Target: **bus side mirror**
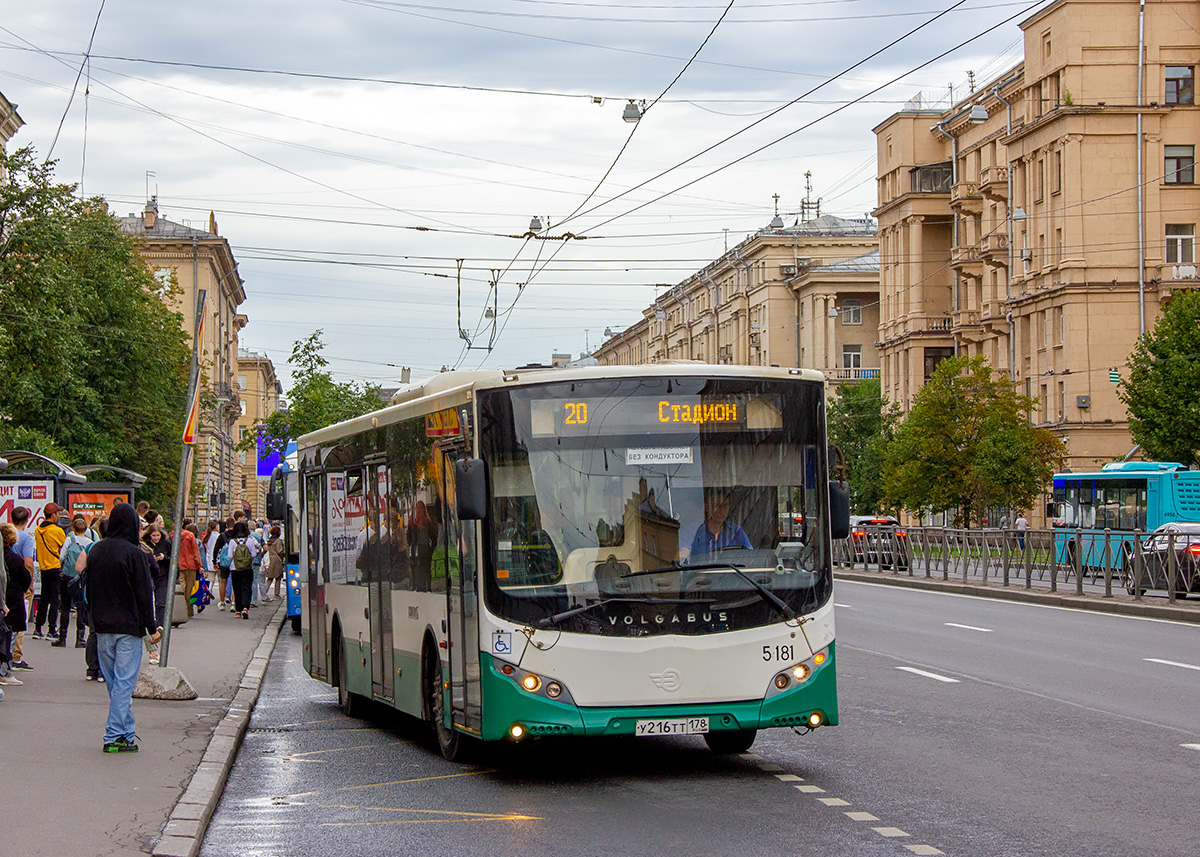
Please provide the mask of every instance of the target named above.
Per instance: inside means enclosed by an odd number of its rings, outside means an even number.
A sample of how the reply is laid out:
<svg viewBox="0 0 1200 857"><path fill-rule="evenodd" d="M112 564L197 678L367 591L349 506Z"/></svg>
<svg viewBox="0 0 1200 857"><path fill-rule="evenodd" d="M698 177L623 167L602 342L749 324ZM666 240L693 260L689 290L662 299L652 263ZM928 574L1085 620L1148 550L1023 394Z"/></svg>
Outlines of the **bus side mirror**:
<svg viewBox="0 0 1200 857"><path fill-rule="evenodd" d="M455 484L457 513L460 520L484 520L487 515L487 489L486 466L482 459L458 459L455 465Z"/></svg>
<svg viewBox="0 0 1200 857"><path fill-rule="evenodd" d="M1048 502L1045 507L1045 514L1047 518L1058 517L1057 508L1057 504L1054 502Z"/></svg>
<svg viewBox="0 0 1200 857"><path fill-rule="evenodd" d="M277 521L285 519L286 514L286 509L282 492L273 492L268 493L266 500L266 515L269 520Z"/></svg>
<svg viewBox="0 0 1200 857"><path fill-rule="evenodd" d="M850 506L848 489L842 487L840 483L832 481L829 484L830 508L830 526L832 539L837 540L848 538L850 534Z"/></svg>

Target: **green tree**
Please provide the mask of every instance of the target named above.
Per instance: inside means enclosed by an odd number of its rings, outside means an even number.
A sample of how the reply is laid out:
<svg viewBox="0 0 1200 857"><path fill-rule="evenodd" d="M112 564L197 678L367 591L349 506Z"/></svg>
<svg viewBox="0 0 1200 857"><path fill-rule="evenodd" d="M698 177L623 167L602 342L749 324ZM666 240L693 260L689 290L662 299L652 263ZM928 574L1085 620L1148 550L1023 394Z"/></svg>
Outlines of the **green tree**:
<svg viewBox="0 0 1200 857"><path fill-rule="evenodd" d="M53 163L39 163L30 147L0 157L7 180L0 188L0 305L4 309L0 331L0 448L23 448L60 458L70 464L110 464L141 472L149 478L139 495L161 508L168 508L175 494L186 396L188 354L180 316L167 306L174 295L154 278L101 199L78 200L73 185L54 182Z"/></svg>
<svg viewBox="0 0 1200 857"><path fill-rule="evenodd" d="M258 432L263 440L263 447L266 452L284 452L288 442L317 429L379 409L383 406L377 385L336 382L326 367L328 362L324 355L323 330L318 329L306 338L295 342L288 362L294 369L293 383L287 395L288 405L286 410L277 411L258 424ZM254 448L255 436L248 432L241 448Z"/></svg>
<svg viewBox="0 0 1200 857"><path fill-rule="evenodd" d="M1164 307L1154 328L1140 337L1130 357L1130 377L1118 387L1118 395L1128 408L1132 436L1150 459L1195 464L1200 446L1200 292L1178 291Z"/></svg>
<svg viewBox="0 0 1200 857"><path fill-rule="evenodd" d="M879 379L868 379L839 387L837 398L831 398L828 413L828 426L830 442L836 445L844 454L850 493L852 512L856 514L870 514L884 511L882 470L884 452L893 435L897 418L897 409L885 408Z"/></svg>
<svg viewBox="0 0 1200 857"><path fill-rule="evenodd" d="M957 510L968 527L977 511L996 504L1015 509L1027 508L1047 483L1063 457L1063 446L1048 430L1030 425L1028 417L1035 403L1032 399L1017 394L1008 380L996 377L984 358L955 357L941 362L930 380L917 392L910 410L886 448L883 467L884 496L912 512Z"/></svg>

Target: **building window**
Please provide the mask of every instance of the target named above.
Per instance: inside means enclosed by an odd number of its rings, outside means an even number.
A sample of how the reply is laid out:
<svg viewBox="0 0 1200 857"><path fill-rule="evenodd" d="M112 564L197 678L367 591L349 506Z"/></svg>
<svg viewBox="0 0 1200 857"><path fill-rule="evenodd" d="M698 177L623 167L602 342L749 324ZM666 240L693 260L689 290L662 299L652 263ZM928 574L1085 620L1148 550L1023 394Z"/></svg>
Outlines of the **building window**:
<svg viewBox="0 0 1200 857"><path fill-rule="evenodd" d="M238 375L237 380L238 388L243 391L247 389L247 377L244 375Z"/></svg>
<svg viewBox="0 0 1200 857"><path fill-rule="evenodd" d="M1060 228L1056 228L1055 232L1056 252L1056 261L1060 263L1063 260L1065 251L1063 235L1063 230Z"/></svg>
<svg viewBox="0 0 1200 857"><path fill-rule="evenodd" d="M1166 66L1165 93L1165 103L1170 104L1194 104L1194 91L1193 84L1194 66Z"/></svg>
<svg viewBox="0 0 1200 857"><path fill-rule="evenodd" d="M1065 308L1060 306L1055 309L1056 317L1056 345L1063 346L1065 339Z"/></svg>
<svg viewBox="0 0 1200 857"><path fill-rule="evenodd" d="M844 345L842 351L842 366L846 369L857 369L862 367L862 345Z"/></svg>
<svg viewBox="0 0 1200 857"><path fill-rule="evenodd" d="M1052 39L1051 30L1047 30L1042 34L1043 48L1043 56L1047 59L1051 56L1052 50Z"/></svg>
<svg viewBox="0 0 1200 857"><path fill-rule="evenodd" d="M1166 262L1172 264L1193 264L1195 260L1194 250L1195 236L1195 224L1166 224Z"/></svg>
<svg viewBox="0 0 1200 857"><path fill-rule="evenodd" d="M1048 385L1042 384L1040 387L1040 403L1042 422L1045 423L1050 421L1049 416L1049 408L1050 402L1048 389Z"/></svg>
<svg viewBox="0 0 1200 857"><path fill-rule="evenodd" d="M247 488L247 477L244 473L241 477L241 489L244 490Z"/></svg>
<svg viewBox="0 0 1200 857"><path fill-rule="evenodd" d="M1057 150L1054 155L1053 193L1057 194L1062 191L1063 175L1063 154L1061 150Z"/></svg>
<svg viewBox="0 0 1200 857"><path fill-rule="evenodd" d="M930 380L939 364L943 361L954 356L954 351L953 347L927 347L923 349L924 375L924 379L926 382Z"/></svg>
<svg viewBox="0 0 1200 857"><path fill-rule="evenodd" d="M1165 146L1165 171L1164 182L1170 184L1194 184L1194 146L1190 145Z"/></svg>
<svg viewBox="0 0 1200 857"><path fill-rule="evenodd" d="M1045 163L1044 159L1038 159L1037 166L1036 180L1037 184L1036 189L1036 197L1035 201L1039 202L1043 200L1045 192Z"/></svg>
<svg viewBox="0 0 1200 857"><path fill-rule="evenodd" d="M921 165L910 169L910 192L915 193L949 193L952 180L952 168L949 162Z"/></svg>
<svg viewBox="0 0 1200 857"><path fill-rule="evenodd" d="M862 325L862 301L859 299L847 299L842 302L842 323L845 325Z"/></svg>
<svg viewBox="0 0 1200 857"><path fill-rule="evenodd" d="M1058 407L1058 419L1061 421L1065 416L1066 401L1065 386L1065 382L1059 381L1057 383Z"/></svg>

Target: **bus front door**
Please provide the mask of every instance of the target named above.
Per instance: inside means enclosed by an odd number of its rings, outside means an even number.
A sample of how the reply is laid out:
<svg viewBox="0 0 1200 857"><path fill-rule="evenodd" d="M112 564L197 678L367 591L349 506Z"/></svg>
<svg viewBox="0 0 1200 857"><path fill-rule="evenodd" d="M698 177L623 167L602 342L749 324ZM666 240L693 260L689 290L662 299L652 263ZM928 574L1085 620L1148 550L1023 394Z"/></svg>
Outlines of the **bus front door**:
<svg viewBox="0 0 1200 857"><path fill-rule="evenodd" d="M367 550L374 555L368 559L369 568L365 570L368 585L371 655L372 694L380 698L394 701L393 642L391 583L391 560L390 520L388 514L388 501L391 496L389 470L384 464L368 466L368 475L372 477L368 498L367 535Z"/></svg>
<svg viewBox="0 0 1200 857"><path fill-rule="evenodd" d="M477 600L476 593L476 535L478 522L472 520L460 521L454 506L455 493L453 457L447 456L444 469L448 512L446 516L447 594L447 629L451 690L449 702L452 722L477 736L482 728Z"/></svg>
<svg viewBox="0 0 1200 857"><path fill-rule="evenodd" d="M322 478L319 472L305 476L304 516L305 534L304 553L307 564L305 571L307 580L308 620L305 624L309 631L309 673L314 677L324 679L328 674L327 618L325 614L325 573L321 553L324 542L321 526L322 518Z"/></svg>

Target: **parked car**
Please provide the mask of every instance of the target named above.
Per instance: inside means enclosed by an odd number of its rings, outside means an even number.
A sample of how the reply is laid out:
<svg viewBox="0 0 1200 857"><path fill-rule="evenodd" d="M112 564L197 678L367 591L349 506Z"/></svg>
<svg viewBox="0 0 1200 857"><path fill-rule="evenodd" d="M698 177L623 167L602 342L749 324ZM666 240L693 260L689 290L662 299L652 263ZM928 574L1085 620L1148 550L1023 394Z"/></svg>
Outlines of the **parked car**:
<svg viewBox="0 0 1200 857"><path fill-rule="evenodd" d="M890 567L909 568L911 561L911 554L906 533L896 518L884 515L850 516L850 544L854 561Z"/></svg>
<svg viewBox="0 0 1200 857"><path fill-rule="evenodd" d="M1173 522L1161 525L1145 537L1142 547L1144 571L1140 586L1140 590L1168 588L1170 552L1173 545L1177 561L1176 582L1175 588L1177 597L1184 597L1191 592L1200 592L1200 523ZM1131 569L1128 591L1133 595L1134 587Z"/></svg>

